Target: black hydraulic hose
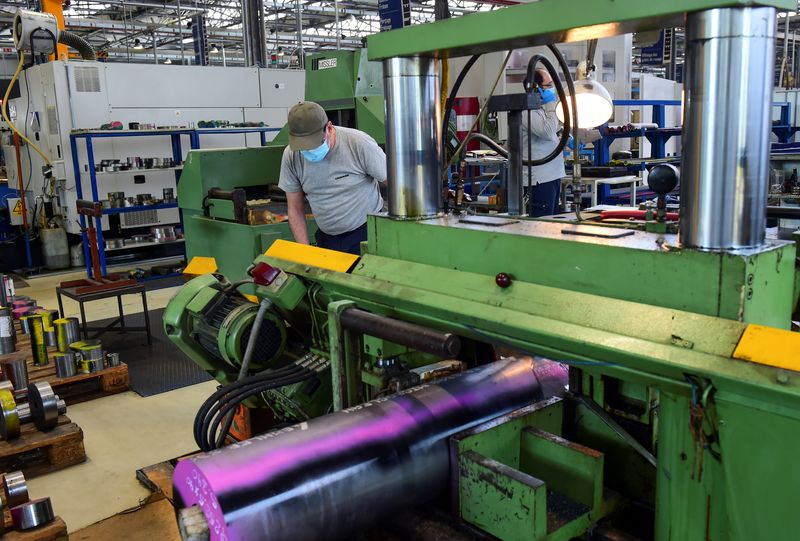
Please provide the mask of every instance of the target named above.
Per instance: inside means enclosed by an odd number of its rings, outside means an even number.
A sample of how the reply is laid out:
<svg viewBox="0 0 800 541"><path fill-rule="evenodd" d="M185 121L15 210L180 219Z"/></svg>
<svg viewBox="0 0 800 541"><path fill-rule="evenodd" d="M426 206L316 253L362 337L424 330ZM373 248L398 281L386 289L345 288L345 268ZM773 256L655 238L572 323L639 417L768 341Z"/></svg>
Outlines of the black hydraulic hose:
<svg viewBox="0 0 800 541"><path fill-rule="evenodd" d="M509 157L509 151L504 147L486 135L481 133L472 133L466 140L466 145L473 140L476 140L487 146L505 158ZM539 160L523 160L523 165L541 165L536 163Z"/></svg>
<svg viewBox="0 0 800 541"><path fill-rule="evenodd" d="M504 147L486 135L481 133L474 132L469 135L466 141L466 145L473 140L477 140L483 144L484 144L505 158L508 158L509 154L508 150ZM526 161L522 162L527 165Z"/></svg>
<svg viewBox="0 0 800 541"><path fill-rule="evenodd" d="M216 405L224 396L233 392L238 388L245 385L255 383L260 383L281 378L291 374L298 368L294 366L287 369L282 369L274 372L264 373L249 377L237 383L220 388L205 401L196 414L194 430L195 439L199 441L201 438L201 427L205 418L209 415L210 410L214 410Z"/></svg>
<svg viewBox="0 0 800 541"><path fill-rule="evenodd" d="M263 298L260 303L256 318L252 325L244 356L237 380L238 381L242 380L248 374L256 343L266 312L272 304L267 298ZM217 443L217 447L221 447L229 431L233 421L232 413L226 420Z"/></svg>
<svg viewBox="0 0 800 541"><path fill-rule="evenodd" d="M235 394L218 404L218 409L214 415L208 417L204 420L201 432L203 437L201 449L210 450L222 447L224 439L215 438L222 422L235 413L235 409L239 407L242 402L248 398L266 391L305 381L311 377L314 373L299 373L281 379L259 384L254 384L243 388Z"/></svg>
<svg viewBox="0 0 800 541"><path fill-rule="evenodd" d="M232 392L238 387L254 383L258 383L280 378L293 373L300 368L295 365L291 365L274 371L260 373L243 379L233 384L222 387L210 396L201 406L196 414L194 426L194 434L195 440L199 443L201 439L201 428L203 420L207 417L208 413L221 398Z"/></svg>
<svg viewBox="0 0 800 541"><path fill-rule="evenodd" d="M74 49L79 53L84 60L96 60L95 51L89 42L83 38L71 32L62 30L60 32L58 42Z"/></svg>
<svg viewBox="0 0 800 541"><path fill-rule="evenodd" d="M577 135L578 127L577 99L576 97L574 83L567 64L561 52L553 45L549 43L548 47L555 57L564 75L569 92L570 100L572 107L571 112L567 106L562 107L564 111L564 123L565 129L569 129ZM574 155L577 163L578 149L576 143L574 149ZM553 80L561 84L557 78Z"/></svg>
<svg viewBox="0 0 800 541"><path fill-rule="evenodd" d="M442 134L443 156L446 156L446 150L449 120L453 107L454 102L456 98L461 85L466 76L471 68L481 55L477 54L472 56L467 62L461 70L446 101L444 116L442 127Z"/></svg>
<svg viewBox="0 0 800 541"><path fill-rule="evenodd" d="M551 161L561 154L567 145L570 134L570 122L571 118L569 107L566 107L566 96L559 77L558 73L552 63L545 57L541 55L533 55L529 60L526 77L523 83L526 92L532 92L533 86L535 68L538 63L542 63L552 78L555 87L560 100L564 105L562 108L564 112L564 127L558 145L547 156L535 160L531 160L523 161L524 165L533 166L542 165ZM568 71L564 72L566 81L571 85L571 77ZM561 56L557 49L554 49L558 59ZM574 97L574 88L570 86L571 92ZM530 124L527 129L530 129Z"/></svg>
<svg viewBox="0 0 800 541"><path fill-rule="evenodd" d="M293 365L273 372L264 373L249 377L220 389L207 399L198 411L194 424L194 438L201 450L208 451L215 448L214 435L224 415L236 407L245 399L255 394L268 390L281 387L302 381L313 376L316 372ZM209 432L213 424L215 432Z"/></svg>
<svg viewBox="0 0 800 541"><path fill-rule="evenodd" d="M217 413L208 425L208 430L206 433L208 437L208 443L214 445L214 437L217 433L223 420L237 408L245 400L250 397L267 391L302 382L314 376L316 372L310 371L306 373L299 373L294 376L290 376L280 380L256 386L249 387L241 390L235 397L225 401ZM221 442L217 441L217 445L211 447L212 449L222 447Z"/></svg>

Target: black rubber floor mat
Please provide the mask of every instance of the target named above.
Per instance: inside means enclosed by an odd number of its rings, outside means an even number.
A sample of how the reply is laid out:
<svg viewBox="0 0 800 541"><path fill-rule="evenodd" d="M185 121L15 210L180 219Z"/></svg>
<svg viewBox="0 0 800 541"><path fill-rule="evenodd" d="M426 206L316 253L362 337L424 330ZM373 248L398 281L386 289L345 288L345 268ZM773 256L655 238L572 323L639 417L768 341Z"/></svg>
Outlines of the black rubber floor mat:
<svg viewBox="0 0 800 541"><path fill-rule="evenodd" d="M147 345L145 332L132 332L122 333L115 331L107 332L100 337L104 349L109 352L119 352L120 360L128 365L131 389L141 396L145 397L159 394L212 379L210 375L193 362L167 338L162 325L163 309L151 310L149 314L152 332L152 345ZM125 318L126 325L135 326L144 326L142 313L130 315ZM92 323L91 326L103 326L110 323L110 319Z"/></svg>
<svg viewBox="0 0 800 541"><path fill-rule="evenodd" d="M183 276L170 276L166 277L162 277L155 279L151 279L141 282L144 284L147 291L151 291L177 286L183 285L187 282Z"/></svg>

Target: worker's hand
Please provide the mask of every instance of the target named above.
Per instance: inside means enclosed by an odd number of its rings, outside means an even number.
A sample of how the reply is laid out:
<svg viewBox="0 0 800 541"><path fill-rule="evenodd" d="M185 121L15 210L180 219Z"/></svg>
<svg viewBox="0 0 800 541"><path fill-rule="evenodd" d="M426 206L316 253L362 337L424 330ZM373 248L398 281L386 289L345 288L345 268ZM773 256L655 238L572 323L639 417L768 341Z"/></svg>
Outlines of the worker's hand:
<svg viewBox="0 0 800 541"><path fill-rule="evenodd" d="M553 89L542 89L540 86L539 91L543 104L554 103L558 100L555 92Z"/></svg>

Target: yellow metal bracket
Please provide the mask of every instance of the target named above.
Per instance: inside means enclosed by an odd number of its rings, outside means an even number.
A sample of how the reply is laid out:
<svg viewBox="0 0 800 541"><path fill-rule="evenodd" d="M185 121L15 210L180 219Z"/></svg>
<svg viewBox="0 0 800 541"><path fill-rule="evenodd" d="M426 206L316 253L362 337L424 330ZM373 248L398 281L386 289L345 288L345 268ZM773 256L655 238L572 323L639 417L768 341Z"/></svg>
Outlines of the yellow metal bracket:
<svg viewBox="0 0 800 541"><path fill-rule="evenodd" d="M217 272L218 268L216 261L214 257L194 256L183 270L183 274L194 277L195 276Z"/></svg>
<svg viewBox="0 0 800 541"><path fill-rule="evenodd" d="M360 257L355 255L279 239L274 242L265 253L266 256L299 264L340 272L348 272Z"/></svg>
<svg viewBox="0 0 800 541"><path fill-rule="evenodd" d="M734 358L774 367L796 371L800 371L800 333L765 326L749 324L739 341L733 355Z"/></svg>

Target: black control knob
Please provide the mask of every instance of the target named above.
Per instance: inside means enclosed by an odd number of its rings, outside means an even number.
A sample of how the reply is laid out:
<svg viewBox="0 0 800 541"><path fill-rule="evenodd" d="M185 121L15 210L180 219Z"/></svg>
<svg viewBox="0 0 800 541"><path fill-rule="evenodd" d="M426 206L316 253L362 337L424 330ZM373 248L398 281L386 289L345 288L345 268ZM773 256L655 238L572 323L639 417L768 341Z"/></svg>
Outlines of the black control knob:
<svg viewBox="0 0 800 541"><path fill-rule="evenodd" d="M657 195L662 196L666 195L676 188L679 182L680 176L679 168L669 164L659 164L651 169L648 176L648 185Z"/></svg>

